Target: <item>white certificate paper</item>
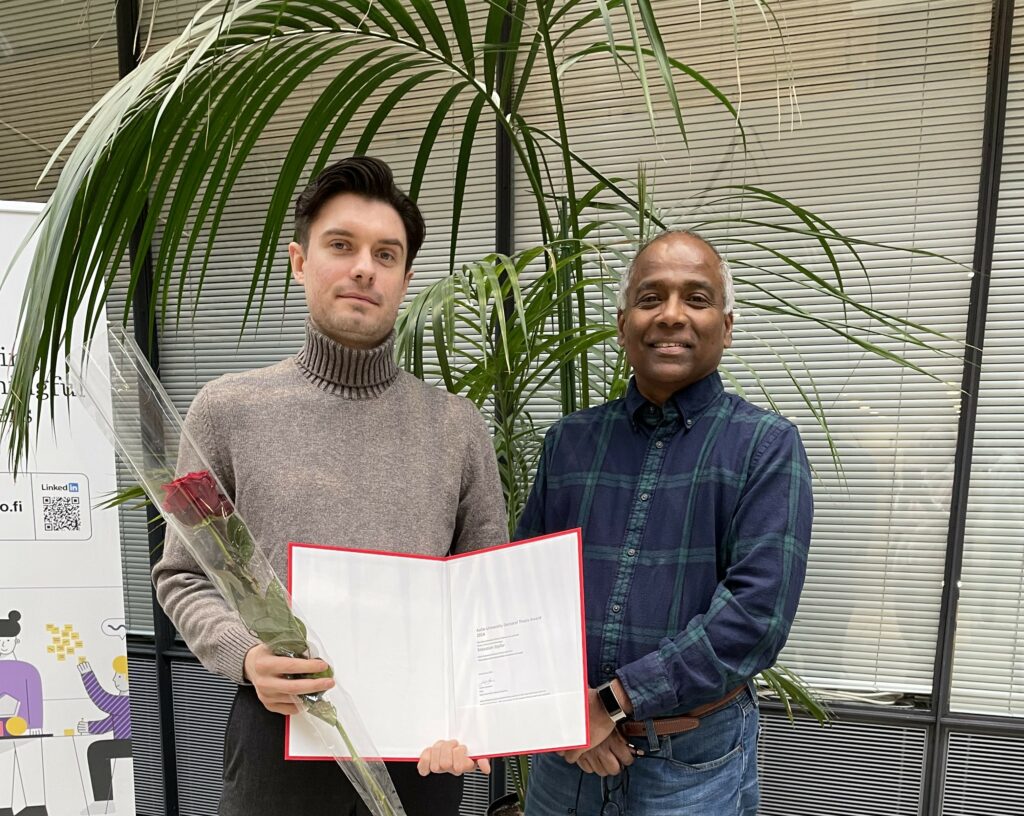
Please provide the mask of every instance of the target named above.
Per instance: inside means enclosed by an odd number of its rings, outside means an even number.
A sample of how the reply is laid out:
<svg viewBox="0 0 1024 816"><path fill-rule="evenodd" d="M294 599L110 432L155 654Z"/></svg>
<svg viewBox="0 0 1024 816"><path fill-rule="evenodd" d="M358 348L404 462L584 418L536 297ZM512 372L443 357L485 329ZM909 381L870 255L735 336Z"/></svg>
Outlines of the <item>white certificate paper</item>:
<svg viewBox="0 0 1024 816"><path fill-rule="evenodd" d="M581 534L579 529L445 558L357 550L290 543L289 587L297 612L320 637L333 662L339 682L352 696L383 760L417 760L423 749L440 739L455 739L466 745L474 758L580 748L589 743L583 601ZM290 759L327 759L317 736L298 719L287 718L285 756Z"/></svg>

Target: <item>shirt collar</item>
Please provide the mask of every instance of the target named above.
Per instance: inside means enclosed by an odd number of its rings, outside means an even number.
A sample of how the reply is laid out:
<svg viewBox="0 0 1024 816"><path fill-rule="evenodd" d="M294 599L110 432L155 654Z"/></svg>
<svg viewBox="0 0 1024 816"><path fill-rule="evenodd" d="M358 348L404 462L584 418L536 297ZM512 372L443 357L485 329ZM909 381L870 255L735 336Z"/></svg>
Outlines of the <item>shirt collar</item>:
<svg viewBox="0 0 1024 816"><path fill-rule="evenodd" d="M724 387L717 369L700 380L674 393L669 399L677 411L679 421L694 420L724 392ZM636 429L639 418L639 412L652 405L640 392L636 385L635 376L630 378L625 399L628 414Z"/></svg>

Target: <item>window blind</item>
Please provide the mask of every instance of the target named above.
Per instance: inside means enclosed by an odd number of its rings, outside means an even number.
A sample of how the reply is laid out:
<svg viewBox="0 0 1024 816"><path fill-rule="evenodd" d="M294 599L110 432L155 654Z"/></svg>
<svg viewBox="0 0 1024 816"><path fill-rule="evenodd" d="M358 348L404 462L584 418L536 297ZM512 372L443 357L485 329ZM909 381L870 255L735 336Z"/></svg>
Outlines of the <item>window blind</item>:
<svg viewBox="0 0 1024 816"><path fill-rule="evenodd" d="M1024 243L1020 228L1024 217L1024 7L1016 5L996 233L970 483L952 685L951 707L957 711L1024 716L1024 418L1020 415L1024 394L1024 371L1020 362L1024 333L1019 316L1024 298Z"/></svg>
<svg viewBox="0 0 1024 816"><path fill-rule="evenodd" d="M848 251L839 254L848 293L894 315L930 326L953 339L933 341L949 356L922 353L902 342L866 335L888 351L927 367L933 379L885 362L810 322L739 306L733 347L757 377L728 354L723 364L751 400L766 405L755 378L764 383L782 413L798 423L815 470L816 519L806 588L784 661L816 685L863 692L928 693L931 688L962 363L956 357L964 337L977 200L990 10L989 2L886 4L794 1L782 4L788 51L762 20L755 4L738 4L739 80L734 55L733 20L728 2L655 5L668 52L697 68L741 105L749 145L744 154L730 115L692 82L678 80L689 143L673 135L673 117L664 92L654 92L658 139L651 135L642 96L629 84L624 89L607 59L582 61L562 77L573 149L610 175L636 179L638 163L645 163L654 201L674 226L697 227L724 251L738 280L738 298L763 306L779 296L825 320L843 320L843 308L808 288L754 241L786 254L836 282L813 238L764 227L760 222L799 228L801 223L762 201L714 200L702 192L715 186L747 184L765 187L820 214L837 228L870 243L923 248L948 260L865 244L858 247L870 276L862 274ZM826 438L790 381L786 365L804 379L811 374L841 458L841 473L832 464ZM517 221L517 238L524 247L539 240L536 219ZM553 126L549 100L530 98L528 115ZM519 175L517 212L528 212L525 180ZM797 92L798 108L789 103L788 76Z"/></svg>

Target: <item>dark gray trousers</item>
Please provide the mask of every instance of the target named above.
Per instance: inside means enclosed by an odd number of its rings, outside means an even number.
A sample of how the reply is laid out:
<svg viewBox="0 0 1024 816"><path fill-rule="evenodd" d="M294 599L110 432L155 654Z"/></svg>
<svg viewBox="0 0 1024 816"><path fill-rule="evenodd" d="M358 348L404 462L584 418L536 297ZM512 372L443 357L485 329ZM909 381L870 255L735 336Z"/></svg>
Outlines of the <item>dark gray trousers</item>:
<svg viewBox="0 0 1024 816"><path fill-rule="evenodd" d="M372 816L345 775L335 761L288 761L284 759L284 717L270 712L261 704L252 687L244 686L238 688L225 735L224 762L224 785L218 811L219 816L315 816L320 813L335 816ZM457 816L462 794L462 778L437 774L420 777L413 762L386 763L407 816Z"/></svg>
<svg viewBox="0 0 1024 816"><path fill-rule="evenodd" d="M90 744L87 751L87 756L94 801L101 802L113 799L112 778L112 767L111 763L114 758L132 757L132 745L130 739L113 739L111 740L99 740Z"/></svg>

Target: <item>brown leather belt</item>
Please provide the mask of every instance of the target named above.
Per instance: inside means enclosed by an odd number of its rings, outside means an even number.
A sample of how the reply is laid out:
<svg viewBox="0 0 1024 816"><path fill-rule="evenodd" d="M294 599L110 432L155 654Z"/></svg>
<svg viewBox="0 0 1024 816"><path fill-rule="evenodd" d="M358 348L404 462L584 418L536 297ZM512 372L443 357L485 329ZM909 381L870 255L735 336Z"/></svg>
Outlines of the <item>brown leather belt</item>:
<svg viewBox="0 0 1024 816"><path fill-rule="evenodd" d="M670 717L654 718L653 723L655 733L659 736L667 736L690 731L699 727L701 718L711 714L725 707L746 690L747 686L744 684L737 687L718 700L698 707L683 715ZM626 720L619 723L618 728L623 735L629 737L642 737L647 734L645 721Z"/></svg>

